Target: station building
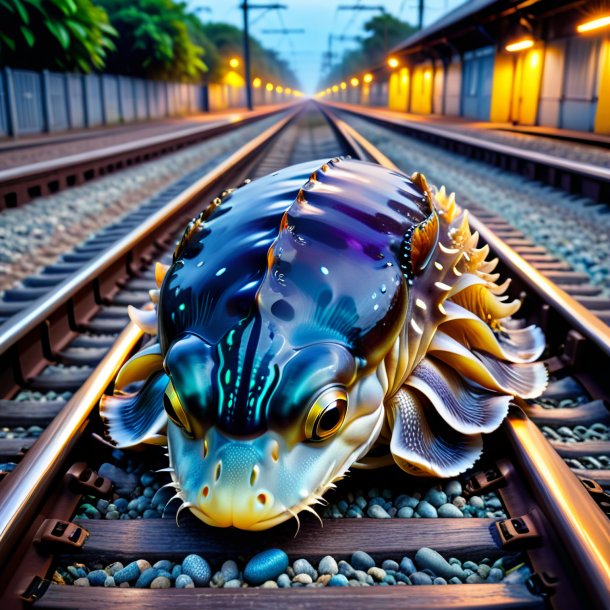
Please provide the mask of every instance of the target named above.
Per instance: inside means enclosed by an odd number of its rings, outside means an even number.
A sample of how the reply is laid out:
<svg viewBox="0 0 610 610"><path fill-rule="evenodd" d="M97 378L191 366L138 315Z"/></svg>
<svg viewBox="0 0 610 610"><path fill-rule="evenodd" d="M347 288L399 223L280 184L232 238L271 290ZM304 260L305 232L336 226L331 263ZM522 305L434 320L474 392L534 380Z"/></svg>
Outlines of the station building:
<svg viewBox="0 0 610 610"><path fill-rule="evenodd" d="M393 110L422 115L443 115L524 126L538 126L610 134L610 3L564 0L470 0L434 23L411 36L391 51L386 64L369 67L366 73L352 76L347 82L336 85L321 93L332 100L387 107Z"/></svg>

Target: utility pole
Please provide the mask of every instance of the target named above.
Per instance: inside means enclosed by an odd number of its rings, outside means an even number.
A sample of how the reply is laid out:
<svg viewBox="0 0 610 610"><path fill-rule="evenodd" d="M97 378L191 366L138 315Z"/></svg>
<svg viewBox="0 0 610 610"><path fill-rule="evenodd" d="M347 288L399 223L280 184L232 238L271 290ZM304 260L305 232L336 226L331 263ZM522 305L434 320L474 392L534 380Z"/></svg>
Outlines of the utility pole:
<svg viewBox="0 0 610 610"><path fill-rule="evenodd" d="M425 0L418 0L418 28L419 30L423 29L424 14Z"/></svg>
<svg viewBox="0 0 610 610"><path fill-rule="evenodd" d="M248 0L244 0L241 6L243 13L243 43L244 65L244 73L246 84L246 101L248 110L253 110L252 93L251 69L249 37L248 26L249 22L248 17L248 10L257 10L262 9L266 10L279 9L284 9L288 6L279 3L269 4L264 4L248 5Z"/></svg>
<svg viewBox="0 0 610 610"><path fill-rule="evenodd" d="M246 87L246 102L248 110L253 110L251 74L250 50L248 26L248 7L247 0L244 0L242 5L243 11L243 20L244 24L243 31L244 63Z"/></svg>

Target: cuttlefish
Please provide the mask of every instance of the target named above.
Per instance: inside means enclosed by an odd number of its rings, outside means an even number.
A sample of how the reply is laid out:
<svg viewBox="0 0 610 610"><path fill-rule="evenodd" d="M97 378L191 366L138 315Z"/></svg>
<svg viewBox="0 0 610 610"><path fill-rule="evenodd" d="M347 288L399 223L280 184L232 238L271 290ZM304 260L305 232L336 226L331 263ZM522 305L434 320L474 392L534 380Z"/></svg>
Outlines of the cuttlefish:
<svg viewBox="0 0 610 610"><path fill-rule="evenodd" d="M469 229L468 215L444 189L431 188L421 174L407 175L370 163L343 158L292 166L222 194L188 225L169 266L156 266L158 290L150 291L154 307L148 310L129 309L132 320L155 339L121 367L111 396L104 396L100 408L110 441L120 448L151 442L167 446L172 484L185 507L209 525L254 530L267 529L317 504L327 490L351 468L371 468L393 463L412 475L452 477L471 467L483 451L482 437L500 426L514 397L537 397L547 384L547 370L538 360L546 344L541 330L512 319L521 303L505 296L509 281L500 282L487 246L477 248L478 236Z"/></svg>

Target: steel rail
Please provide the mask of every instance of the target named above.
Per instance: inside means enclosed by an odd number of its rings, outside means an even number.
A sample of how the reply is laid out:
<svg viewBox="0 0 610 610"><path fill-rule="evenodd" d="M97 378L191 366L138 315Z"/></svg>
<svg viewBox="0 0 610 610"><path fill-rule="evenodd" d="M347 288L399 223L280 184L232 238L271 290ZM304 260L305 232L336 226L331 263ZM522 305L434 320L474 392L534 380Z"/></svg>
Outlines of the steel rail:
<svg viewBox="0 0 610 610"><path fill-rule="evenodd" d="M70 399L59 414L43 432L37 441L20 462L16 470L0 484L0 564L6 561L15 545L30 522L48 489L47 483L53 479L60 471L64 460L80 437L79 433L83 428L92 410L98 403L105 389L115 377L124 362L144 333L134 323L129 323L86 382Z"/></svg>
<svg viewBox="0 0 610 610"><path fill-rule="evenodd" d="M12 317L0 327L0 354L4 353L21 339L45 322L51 314L78 292L83 285L95 279L101 273L123 257L146 237L152 234L171 217L198 198L206 190L236 166L243 163L283 129L299 112L298 108L250 141L227 159L177 196L131 232L65 280L55 288L53 292L38 299L22 312Z"/></svg>
<svg viewBox="0 0 610 610"><path fill-rule="evenodd" d="M216 135L218 128L231 127L267 117L283 110L283 108L273 108L252 113L240 112L199 125L172 133L167 133L109 146L87 152L63 156L56 159L41 161L22 166L0 170L0 184L43 173L45 174L82 164L151 148L158 148L200 136Z"/></svg>
<svg viewBox="0 0 610 610"><path fill-rule="evenodd" d="M610 521L600 509L582 484L559 455L551 446L538 428L521 409L513 408L504 425L516 455L544 512L552 517L552 524L578 570L582 579L588 586L588 592L600 608L608 608L610 601Z"/></svg>
<svg viewBox="0 0 610 610"><path fill-rule="evenodd" d="M57 192L83 183L89 180L132 165L206 140L231 130L236 124L245 125L283 111L294 104L277 106L253 112L237 112L207 123L173 132L150 136L86 152L64 156L56 159L46 160L19 167L0 170L0 208L25 205L32 197L32 189L37 189L37 193L44 195Z"/></svg>
<svg viewBox="0 0 610 610"><path fill-rule="evenodd" d="M532 421L518 408L513 408L504 425L516 455L526 473L533 491L539 498L542 508L571 557L577 558L577 565L582 577L599 608L607 608L610 600L610 522L578 479ZM470 224L511 269L528 278L528 282L573 324L583 331L610 355L610 329L529 265L480 221L470 216ZM374 160L389 169L400 171L398 167L360 134L344 122L339 120L336 128L344 131L347 138L353 139Z"/></svg>
<svg viewBox="0 0 610 610"><path fill-rule="evenodd" d="M469 212L469 221L471 226L499 257L511 272L519 277L548 304L549 304L578 331L588 338L608 356L610 356L610 327L541 273L516 252L473 214ZM384 166L397 171L402 171L386 156L364 137L346 123L324 107L325 112L337 123L337 127L345 132L345 137L354 140L364 150L371 159Z"/></svg>
<svg viewBox="0 0 610 610"><path fill-rule="evenodd" d="M610 184L610 168L559 158L535 151L527 150L508 145L487 141L463 134L455 130L445 130L421 123L393 116L381 110L371 111L370 107L360 109L353 106L334 102L318 102L320 105L332 107L359 116L363 116L370 120L375 120L429 134L438 137L451 140L486 151L494 152L551 167L573 174L577 174L584 177L594 178Z"/></svg>

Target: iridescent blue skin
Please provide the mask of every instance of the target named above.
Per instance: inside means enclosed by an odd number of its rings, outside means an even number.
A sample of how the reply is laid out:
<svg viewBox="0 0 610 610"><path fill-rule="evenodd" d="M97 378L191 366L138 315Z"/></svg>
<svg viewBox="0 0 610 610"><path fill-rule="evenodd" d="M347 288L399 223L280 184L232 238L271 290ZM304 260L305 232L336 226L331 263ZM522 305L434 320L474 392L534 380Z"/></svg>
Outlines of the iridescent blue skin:
<svg viewBox="0 0 610 610"><path fill-rule="evenodd" d="M337 160L326 163L318 161L290 167L238 189L192 234L163 281L159 302L159 337L166 371L192 426L191 435L169 420L167 432L170 461L182 497L199 517L212 525L264 530L316 501L329 485L372 447L384 423L384 400L389 385L377 375L378 365L395 343L406 318L409 305L409 283L401 264L401 246L407 233L431 214L430 202L410 179L376 165L350 160ZM308 412L316 398L335 387L347 393L347 415L339 430L324 441L309 441L304 430Z"/></svg>

